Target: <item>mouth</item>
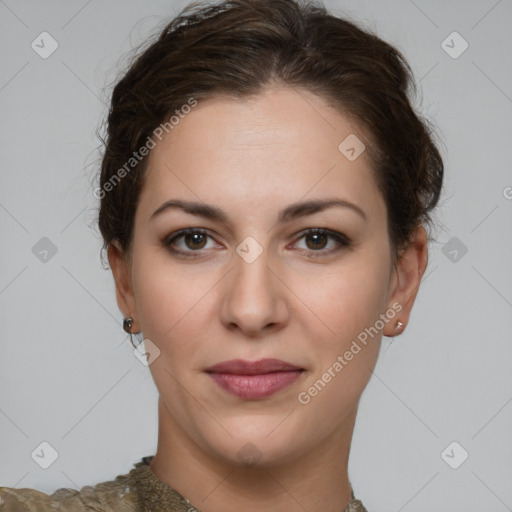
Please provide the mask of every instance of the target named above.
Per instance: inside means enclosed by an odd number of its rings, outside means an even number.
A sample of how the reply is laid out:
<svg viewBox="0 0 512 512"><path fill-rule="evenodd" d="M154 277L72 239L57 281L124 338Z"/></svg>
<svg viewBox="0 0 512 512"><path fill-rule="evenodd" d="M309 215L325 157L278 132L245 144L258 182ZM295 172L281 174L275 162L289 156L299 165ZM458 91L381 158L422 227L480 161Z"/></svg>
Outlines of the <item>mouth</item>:
<svg viewBox="0 0 512 512"><path fill-rule="evenodd" d="M264 359L256 361L251 361L238 359L219 363L207 369L206 372L220 388L227 392L247 400L254 400L266 398L288 387L300 377L305 370L299 367L278 359Z"/></svg>

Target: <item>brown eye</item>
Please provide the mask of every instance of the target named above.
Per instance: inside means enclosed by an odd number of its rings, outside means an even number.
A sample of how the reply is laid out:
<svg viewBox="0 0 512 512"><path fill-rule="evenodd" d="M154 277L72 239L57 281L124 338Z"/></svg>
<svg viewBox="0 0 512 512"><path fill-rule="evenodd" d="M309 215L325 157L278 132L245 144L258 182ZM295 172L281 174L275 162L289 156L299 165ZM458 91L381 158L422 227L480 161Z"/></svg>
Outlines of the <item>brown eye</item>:
<svg viewBox="0 0 512 512"><path fill-rule="evenodd" d="M184 242L188 248L193 249L202 249L206 243L207 235L200 233L197 232L193 233L188 233L183 235Z"/></svg>
<svg viewBox="0 0 512 512"><path fill-rule="evenodd" d="M186 256L190 256L195 257L200 255L200 251L207 248L208 241L209 239L213 241L213 238L205 231L198 229L186 229L188 230L183 230L172 235L166 240L163 241L164 245L168 247L171 252Z"/></svg>
<svg viewBox="0 0 512 512"><path fill-rule="evenodd" d="M341 233L319 228L312 228L302 233L302 235L298 240L305 239L305 251L309 253L310 256L315 257L329 255L351 245L350 239ZM328 248L329 244L332 247Z"/></svg>
<svg viewBox="0 0 512 512"><path fill-rule="evenodd" d="M311 243L306 243L309 249L313 250L324 249L327 244L329 236L324 233L312 233L305 235L305 239L311 241Z"/></svg>

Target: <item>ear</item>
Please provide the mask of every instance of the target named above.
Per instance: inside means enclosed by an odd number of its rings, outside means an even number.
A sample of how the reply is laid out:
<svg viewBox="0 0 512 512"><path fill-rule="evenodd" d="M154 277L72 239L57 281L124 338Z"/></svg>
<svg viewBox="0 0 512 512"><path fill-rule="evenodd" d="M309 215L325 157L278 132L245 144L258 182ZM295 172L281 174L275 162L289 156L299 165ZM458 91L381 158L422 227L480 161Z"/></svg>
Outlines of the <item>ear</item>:
<svg viewBox="0 0 512 512"><path fill-rule="evenodd" d="M131 277L131 261L120 247L118 241L113 241L108 247L107 252L109 263L112 271L115 284L117 304L124 317L129 317L133 318L133 332L136 333L140 331L136 313L136 306Z"/></svg>
<svg viewBox="0 0 512 512"><path fill-rule="evenodd" d="M400 253L390 281L390 291L389 295L388 308L395 304L394 310L397 311L396 319L392 322L387 323L383 331L384 336L395 336L402 333L408 323L410 314L425 270L428 262L428 248L426 231L423 226L418 226L414 233L412 242ZM395 327L398 320L404 325L400 328ZM397 304L401 305L401 309L398 308Z"/></svg>

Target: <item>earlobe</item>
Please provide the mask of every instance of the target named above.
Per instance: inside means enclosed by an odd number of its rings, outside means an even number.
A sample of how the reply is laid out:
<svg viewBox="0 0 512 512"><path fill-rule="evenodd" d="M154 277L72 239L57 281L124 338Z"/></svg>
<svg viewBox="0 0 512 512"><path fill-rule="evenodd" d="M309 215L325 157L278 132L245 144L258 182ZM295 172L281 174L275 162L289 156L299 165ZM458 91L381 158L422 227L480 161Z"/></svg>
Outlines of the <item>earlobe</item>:
<svg viewBox="0 0 512 512"><path fill-rule="evenodd" d="M116 240L109 245L107 251L108 259L112 272L115 284L117 305L124 317L129 317L136 318L135 311L135 301L131 279L131 265ZM136 331L137 328L134 320L134 328Z"/></svg>
<svg viewBox="0 0 512 512"><path fill-rule="evenodd" d="M417 226L412 242L402 251L398 259L395 269L395 275L388 305L389 308L396 304L402 305L400 311L396 316L397 320L388 324L382 333L386 336L395 336L402 333L409 320L410 314L425 270L428 262L428 256L427 237L426 232L423 226Z"/></svg>

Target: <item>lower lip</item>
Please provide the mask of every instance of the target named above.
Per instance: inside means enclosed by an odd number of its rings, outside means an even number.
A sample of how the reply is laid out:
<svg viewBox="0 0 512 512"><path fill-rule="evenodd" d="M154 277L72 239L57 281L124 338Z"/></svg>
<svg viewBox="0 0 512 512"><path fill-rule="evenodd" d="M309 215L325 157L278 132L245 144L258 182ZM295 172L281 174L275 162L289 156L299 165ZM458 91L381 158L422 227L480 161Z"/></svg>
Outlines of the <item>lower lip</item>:
<svg viewBox="0 0 512 512"><path fill-rule="evenodd" d="M228 392L241 398L250 400L266 398L289 386L301 376L302 372L301 370L295 371L285 371L254 375L244 375L220 373L208 373L218 385Z"/></svg>

